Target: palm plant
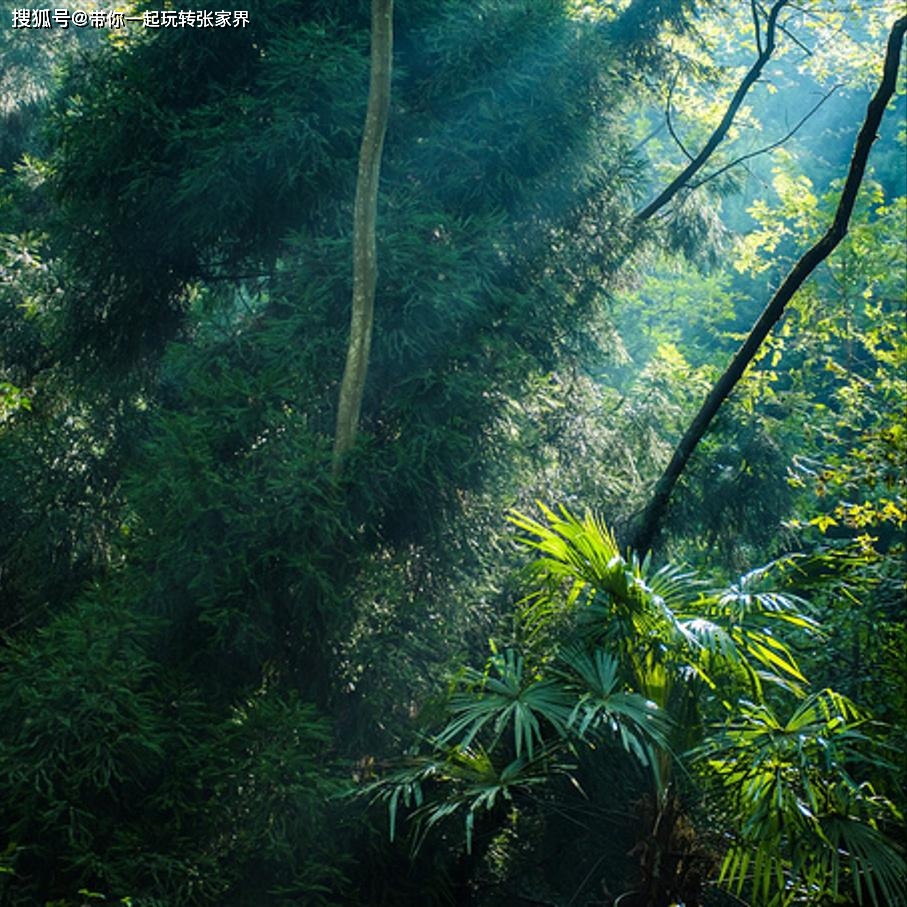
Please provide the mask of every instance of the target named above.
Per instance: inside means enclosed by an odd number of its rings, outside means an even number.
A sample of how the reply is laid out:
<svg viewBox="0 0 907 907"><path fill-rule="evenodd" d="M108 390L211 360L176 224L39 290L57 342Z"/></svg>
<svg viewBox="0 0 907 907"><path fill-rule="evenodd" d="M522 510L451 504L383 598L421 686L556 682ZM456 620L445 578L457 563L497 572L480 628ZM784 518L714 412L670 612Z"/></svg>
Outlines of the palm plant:
<svg viewBox="0 0 907 907"><path fill-rule="evenodd" d="M653 748L666 745L667 719L655 705L637 694L622 692L615 661L599 651L592 659L579 649L566 651L550 668L550 678L526 671L523 657L512 649L491 655L485 673L466 668L464 677L467 687L452 696L448 705L450 719L438 735L428 739L428 754L411 754L397 769L367 789L388 806L393 839L400 805L414 808L411 818L417 830L413 840L417 847L431 828L452 814L463 812L467 851L471 852L476 813L491 811L558 774L569 774L574 767L570 759L571 745L578 740L587 744L613 737L643 764L651 764ZM441 800L424 797L426 786L439 787L445 791Z"/></svg>
<svg viewBox="0 0 907 907"><path fill-rule="evenodd" d="M726 589L708 590L699 578L670 564L652 572L650 559L640 562L633 552L622 556L613 534L591 514L580 520L562 508L559 515L543 506L544 523L516 513L510 520L525 533L519 542L539 555L528 568L533 587L522 603L522 618L531 636L562 636L571 618L576 630L594 644L615 653L627 673L628 680L664 707L668 705L671 679L695 677L713 691L718 689L718 678L745 679L760 697L764 681L796 690L806 683L790 647L776 636L779 626L815 633L818 627L808 615L806 602L790 594L762 588L771 577L771 565L750 572Z"/></svg>
<svg viewBox="0 0 907 907"><path fill-rule="evenodd" d="M694 574L669 566L653 571L650 561L621 553L613 535L599 519L542 508L542 521L515 513L510 520L521 532L518 541L536 556L526 569L529 592L518 604L517 646L491 654L483 670L465 669L447 704L447 724L404 764L369 787L372 796L388 804L393 835L401 803L411 809L417 846L433 827L454 814L463 815L467 850L472 850L476 817L498 818L564 774L581 786L581 771L599 759L626 758L649 774L651 817L636 892L637 903L655 906L698 897L699 883L682 878L675 830L688 825L681 790L694 778L712 777L712 815L743 822L740 833L725 839L726 855L717 881L741 897L750 891L758 904L783 905L820 889L835 896L848 886L877 906L879 895L893 903L903 862L882 834L882 817L891 806L848 775L837 755L847 743L865 738L864 720L846 700L829 692L803 699L808 684L785 637L819 633L803 599L770 588L777 572L771 565L750 572L726 589L712 590ZM781 696L803 701L785 726L775 719L767 700ZM776 750L778 741L788 742L783 771Z"/></svg>

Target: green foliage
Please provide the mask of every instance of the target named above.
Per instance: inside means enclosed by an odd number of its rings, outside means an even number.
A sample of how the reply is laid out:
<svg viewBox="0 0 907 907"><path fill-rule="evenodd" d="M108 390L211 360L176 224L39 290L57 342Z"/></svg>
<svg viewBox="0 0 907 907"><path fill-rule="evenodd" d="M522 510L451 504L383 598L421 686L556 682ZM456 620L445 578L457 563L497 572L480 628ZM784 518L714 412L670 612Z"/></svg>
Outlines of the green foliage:
<svg viewBox="0 0 907 907"><path fill-rule="evenodd" d="M552 623L582 605L576 615L578 628L615 653L640 688L661 704L667 704L671 683L664 670L690 669L710 688L716 688L712 673L742 672L757 691L763 678L782 686L804 679L790 648L774 637L773 626L784 623L809 632L815 625L802 611L803 603L771 588L761 589L772 568L753 571L726 590L702 591L694 577L669 566L650 574L649 563L640 564L632 554L628 562L619 554L614 536L590 514L581 521L562 509L560 516L543 508L545 524L517 514L513 522L529 534L522 541L533 550L543 553L530 566L536 588L525 600L525 616L529 630ZM569 592L563 596L565 579Z"/></svg>
<svg viewBox="0 0 907 907"><path fill-rule="evenodd" d="M97 753L83 743L100 735L84 709L56 755L55 772L94 771L92 759L114 774L106 797L76 787L70 799L90 830L68 845L53 792L47 825L30 824L13 809L3 820L21 853L16 897L74 898L79 889L164 903L236 903L341 897L343 860L315 835L340 769L308 759L326 740L313 715L276 707L297 693L337 716L347 753L379 752L415 706L394 700L388 728L375 728L390 691L424 688L476 630L453 618L476 582L465 574L451 603L437 604L457 566L433 547L456 538L464 564L473 541L452 523L516 444L497 436L498 419L542 370L577 353L581 314L596 312L601 278L623 256L627 235L592 233L567 263L569 227L619 221L634 173L603 109L626 91L608 35L559 3L399 4L394 104L381 204L381 291L362 442L340 484L325 469L349 300L348 226L367 68L364 4L253 4L249 29L132 31L71 64L54 105L48 160L38 166L51 193L46 242L11 240L5 247L2 319L12 328L1 377L33 402L10 413L1 431L3 508L17 516L3 549L4 630L31 660L3 675L46 697L66 658L48 656L45 638L71 613L91 628L102 606L145 627L138 649L149 674L120 678L123 709L142 707L139 741L153 741L162 753L137 769L102 735ZM390 607L416 625L380 661L367 629ZM273 737L295 780L284 789L272 775L263 737ZM68 653L91 673L90 643L75 638ZM231 717L266 677L273 678L238 725ZM25 758L27 737L9 739L12 766ZM380 584L397 569L401 599ZM21 220L24 179L9 202ZM92 578L99 584L95 599L78 593ZM51 724L63 703L44 703ZM15 698L7 722L17 728Z"/></svg>
<svg viewBox="0 0 907 907"><path fill-rule="evenodd" d="M36 234L13 235L0 233L0 323L2 329L3 376L11 381L27 385L33 378L46 354L49 330L47 314L50 300L58 286L58 281L52 267L45 260L44 237Z"/></svg>
<svg viewBox="0 0 907 907"><path fill-rule="evenodd" d="M351 175L338 162L353 162L362 98L348 88L360 80L366 65L355 36L338 23L326 23L315 10L301 17L291 2L251 7L249 29L160 31L152 40L144 33L74 66L58 113L55 187L68 215L80 222L80 230L66 230L71 257L87 283L79 305L66 307L68 356L122 367L157 352L177 328L187 305L187 282L265 269L265 260L273 261L273 244L292 227L321 222L318 195L344 197Z"/></svg>
<svg viewBox="0 0 907 907"><path fill-rule="evenodd" d="M854 773L866 759L869 742L867 718L845 696L823 689L800 703L785 722L766 704L741 703L739 715L708 739L695 756L724 789L730 804L730 819L736 829L722 866L720 879L738 894L746 891L761 904L778 905L813 901L813 892L836 903L843 896L859 904L892 905L905 903L907 867L902 854L883 833L902 818L892 803Z"/></svg>
<svg viewBox="0 0 907 907"><path fill-rule="evenodd" d="M492 658L490 663L498 677L473 672L464 677L465 682L479 683L483 692L481 701L475 701L474 696L467 694L452 698L449 707L454 716L438 739L443 744L457 739L461 747L467 747L487 723L493 718L494 743L498 742L505 728L512 728L514 752L519 760L524 749L528 758L533 759L535 742L542 742L540 718L562 733L569 713L568 703L553 682L536 680L525 683L522 657L510 650Z"/></svg>
<svg viewBox="0 0 907 907"><path fill-rule="evenodd" d="M133 29L106 42L86 28L79 58L25 31L1 36L0 104L14 77L29 109L0 110L0 219L0 514L0 900L5 904L259 905L465 903L481 880L501 904L528 892L570 903L647 878L680 901L698 886L672 862L674 852L708 876L723 843L691 841L734 811L733 782L715 784L707 804L683 754L744 697L781 715L817 668L831 673L845 645L857 639L875 678L895 690L896 542L884 532L899 525L898 332L891 327L894 206L874 201L855 236L851 264L836 275L861 339L843 356L848 319L803 306L803 344L787 336L771 350L702 475L733 478L689 497L670 543L728 571L775 555L779 520L827 542L841 526L874 535L845 591L866 604L849 612L832 577L813 584L834 645L817 658L814 619L779 566L714 590L688 570L637 563L600 520L550 512L514 519L533 558L527 596L513 615L515 549L499 539L500 512L536 498L595 501L617 527L636 508L719 357L746 319L742 276L696 275L665 262L613 328L605 305L639 239L627 222L648 173L624 124L686 41L690 4L398 0L393 101L379 205L379 288L376 330L360 439L339 482L329 476L330 437L348 319L350 211L368 62L367 3L252 3L248 29ZM897 822L862 784L895 798L882 766L867 764L836 795L864 824L821 829L856 861L840 860L841 897L873 848ZM393 834L406 813L424 847L411 860L344 798L351 768L390 809ZM701 247L712 211L686 198L665 238ZM489 636L502 641L481 670L462 669L447 700L435 695L446 672L480 659ZM391 771L385 757L410 741L414 719L437 730ZM867 615L884 617L885 657L864 633ZM884 866L863 897L895 890ZM54 105L49 129L37 134L44 102ZM848 693L864 684L855 663L847 673Z"/></svg>
<svg viewBox="0 0 907 907"><path fill-rule="evenodd" d="M501 823L504 805L516 813L565 809L552 794L557 776L569 776L579 786L622 752L650 771L658 814L651 846L677 846L658 837L659 822L680 828L673 765L699 766L702 780L717 796L710 805L711 817L739 830L726 853L718 882L766 903L792 904L802 891L821 890L833 898L847 888L859 900L897 903L904 859L884 833L900 818L893 804L851 774L850 763L871 740L866 719L845 697L827 690L803 699L805 682L788 640L818 631L800 599L783 591L787 564L754 570L726 589L708 593L693 576L668 567L650 575L648 565L621 556L611 531L589 514L581 521L562 508L559 514L542 507L543 521L515 514L521 542L538 556L527 571L531 592L521 603L521 618L529 632L522 650L495 651L482 672L464 668L446 706L447 724L427 741L429 753L408 756L399 768L364 788L366 793L388 805L393 837L401 808L409 808L416 845L452 815L462 815L467 851L472 852L477 821ZM689 884L682 874L662 879L656 862L643 864L639 887ZM792 694L801 700L785 725L775 719L772 700ZM709 733L709 721L723 717L717 733ZM761 684L768 679L776 691L770 697Z"/></svg>
<svg viewBox="0 0 907 907"><path fill-rule="evenodd" d="M0 685L3 731L0 737L0 814L10 858L6 903L16 905L72 896L81 885L151 905L251 904L330 903L345 884L341 866L318 818L340 786L324 752L330 745L330 726L295 695L283 695L269 679L239 706L223 711L208 706L180 675L164 671L146 655L157 625L98 592L57 617L33 639L25 639L3 653Z"/></svg>

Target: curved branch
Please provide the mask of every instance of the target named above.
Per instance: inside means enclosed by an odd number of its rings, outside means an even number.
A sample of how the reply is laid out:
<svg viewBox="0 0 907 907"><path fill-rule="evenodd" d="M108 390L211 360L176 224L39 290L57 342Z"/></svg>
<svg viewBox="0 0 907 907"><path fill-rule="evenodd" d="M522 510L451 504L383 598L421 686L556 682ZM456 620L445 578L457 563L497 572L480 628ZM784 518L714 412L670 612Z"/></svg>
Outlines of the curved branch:
<svg viewBox="0 0 907 907"><path fill-rule="evenodd" d="M640 223L649 219L671 201L674 197L706 163L715 149L725 137L731 126L735 116L750 89L760 76L764 67L774 53L776 38L777 20L780 13L791 0L776 0L769 13L766 25L765 42L754 63L738 87L727 108L721 121L699 153L695 156L678 176L651 202L634 216L634 221ZM759 46L759 31L757 26L757 46Z"/></svg>
<svg viewBox="0 0 907 907"><path fill-rule="evenodd" d="M882 79L868 106L865 118L856 141L849 168L832 224L826 232L796 263L773 296L727 368L715 384L675 450L671 460L655 487L651 500L630 534L628 544L642 554L649 549L666 509L671 494L690 458L724 401L730 395L770 331L783 315L786 305L803 283L831 253L845 236L865 171L868 158L886 107L895 90L902 44L907 27L907 16L898 19L889 33Z"/></svg>
<svg viewBox="0 0 907 907"><path fill-rule="evenodd" d="M679 69L670 84L665 106L665 122L670 135L674 141L688 160L692 160L693 156L687 149L675 130L671 116L673 95L674 90L679 74Z"/></svg>

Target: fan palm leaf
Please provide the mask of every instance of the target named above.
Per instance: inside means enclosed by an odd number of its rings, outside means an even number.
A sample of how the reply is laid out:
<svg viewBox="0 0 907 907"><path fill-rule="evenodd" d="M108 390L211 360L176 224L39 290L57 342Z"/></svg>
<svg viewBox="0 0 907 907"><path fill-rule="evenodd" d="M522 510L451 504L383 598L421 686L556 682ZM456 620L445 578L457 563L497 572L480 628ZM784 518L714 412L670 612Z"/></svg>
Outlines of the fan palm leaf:
<svg viewBox="0 0 907 907"><path fill-rule="evenodd" d="M440 744L446 745L456 742L467 748L484 729L491 729L492 736L488 743L492 747L509 731L517 759L525 753L532 760L537 746L543 744L546 729L553 729L556 735L564 737L572 703L568 694L553 680L527 678L522 656L511 649L489 659L489 667L494 673L467 672L467 677L479 682L475 689L458 692L451 698L449 706L452 717L438 737Z"/></svg>

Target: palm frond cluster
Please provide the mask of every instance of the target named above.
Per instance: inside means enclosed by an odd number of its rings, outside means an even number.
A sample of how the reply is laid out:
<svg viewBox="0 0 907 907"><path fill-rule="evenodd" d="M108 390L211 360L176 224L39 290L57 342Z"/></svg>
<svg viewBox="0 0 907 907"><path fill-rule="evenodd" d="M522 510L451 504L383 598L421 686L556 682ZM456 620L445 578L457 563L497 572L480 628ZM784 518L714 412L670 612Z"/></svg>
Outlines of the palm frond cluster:
<svg viewBox="0 0 907 907"><path fill-rule="evenodd" d="M514 512L519 542L535 556L525 571L529 590L517 606L517 630L513 646L493 649L483 669L465 668L446 704L447 722L388 774L368 786L366 793L389 808L392 837L405 810L417 849L431 831L455 815L462 819L467 851L473 850L477 824L494 825L525 808L557 808L550 794L557 778L568 778L581 790L595 766L629 761L645 774L658 820L682 823L678 803L723 829L715 857L713 885L770 907L809 902L817 891L877 906L904 903L905 862L885 833L900 819L893 804L860 778L861 766L875 759L871 719L844 696L827 689L812 693L795 655L797 644L821 634L807 601L787 591L785 563L755 569L725 588L712 588L698 576L670 565L657 570L631 552L622 553L612 532L597 518L543 508L540 520ZM644 862L635 890L642 898L652 885Z"/></svg>

